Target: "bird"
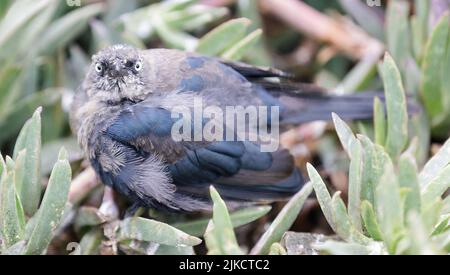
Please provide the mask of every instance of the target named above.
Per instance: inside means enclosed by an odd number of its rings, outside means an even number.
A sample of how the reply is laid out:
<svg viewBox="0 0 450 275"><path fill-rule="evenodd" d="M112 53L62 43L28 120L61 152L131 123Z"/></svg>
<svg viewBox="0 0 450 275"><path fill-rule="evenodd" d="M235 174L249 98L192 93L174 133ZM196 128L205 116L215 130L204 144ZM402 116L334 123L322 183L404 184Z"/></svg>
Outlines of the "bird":
<svg viewBox="0 0 450 275"><path fill-rule="evenodd" d="M211 140L193 138L198 125L182 120L188 138L180 140L173 138L175 124L181 122L173 114L173 110L181 107L192 112L195 99L200 97L204 108L214 107L225 112L228 106L265 107L278 111L275 121L270 114L258 120L271 131L282 133L299 124L319 120L329 120L333 112L347 120L370 119L373 114L373 98L381 94L372 92L338 96L326 94L326 90L311 84L300 83L294 80L292 75L274 68L253 66L242 62L236 62L179 50L158 48L142 50L128 45L118 44L103 49L92 57L92 63L74 98L70 113L70 123L79 143L91 165L102 182L127 198L132 204L133 209L143 207L172 212L186 212L211 211L212 203L209 194L209 187L214 186L230 208L237 208L247 205L262 204L288 199L301 189L305 181L290 152L280 146L269 150L262 150L264 143L257 138L252 140L240 139L233 135L231 140L218 138ZM200 129L213 120L216 126L227 123L211 118L200 118ZM232 133L236 126L223 125L224 129ZM252 129L244 127L243 134L255 134Z"/></svg>

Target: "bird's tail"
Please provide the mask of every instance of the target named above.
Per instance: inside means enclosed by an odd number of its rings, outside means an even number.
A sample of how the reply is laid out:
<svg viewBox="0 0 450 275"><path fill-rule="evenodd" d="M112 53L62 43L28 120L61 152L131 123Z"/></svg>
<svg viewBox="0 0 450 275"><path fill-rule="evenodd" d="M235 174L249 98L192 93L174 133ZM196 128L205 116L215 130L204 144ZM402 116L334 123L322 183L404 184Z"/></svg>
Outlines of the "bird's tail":
<svg viewBox="0 0 450 275"><path fill-rule="evenodd" d="M326 94L323 90L319 91L314 91L310 90L299 92L292 90L285 90L268 89L269 93L276 98L281 104L281 108L280 125L293 125L320 120L332 120L332 113L336 113L340 117L345 120L366 120L373 118L374 100L377 96L383 104L385 102L385 97L383 91L370 91L344 95L334 95ZM407 98L407 105L408 113L411 114L418 112L420 108L412 98Z"/></svg>

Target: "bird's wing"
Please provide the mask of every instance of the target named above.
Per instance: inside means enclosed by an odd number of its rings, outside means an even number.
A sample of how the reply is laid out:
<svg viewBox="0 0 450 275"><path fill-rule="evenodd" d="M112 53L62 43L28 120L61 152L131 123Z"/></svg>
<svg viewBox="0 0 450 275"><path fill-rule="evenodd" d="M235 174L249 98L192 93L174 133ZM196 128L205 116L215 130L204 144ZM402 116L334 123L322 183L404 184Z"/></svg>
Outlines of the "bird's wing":
<svg viewBox="0 0 450 275"><path fill-rule="evenodd" d="M252 65L246 63L233 61L223 60L225 59L215 58L220 62L232 68L238 72L242 75L247 78L252 78L273 77L277 77L287 79L293 78L294 76L284 71L269 67L264 67Z"/></svg>
<svg viewBox="0 0 450 275"><path fill-rule="evenodd" d="M280 125L289 127L295 125L307 122L319 120L331 120L331 113L336 113L343 119L370 119L373 115L373 100L376 96L383 100L383 91L376 91L343 95L335 95L331 94L325 89L313 84L302 83L295 80L291 74L275 69L267 67L261 67L249 65L244 63L219 60L224 64L232 68L246 78L252 85L256 89L263 95L275 98L282 111L281 116ZM414 110L414 105L409 103L407 109Z"/></svg>
<svg viewBox="0 0 450 275"><path fill-rule="evenodd" d="M303 180L294 165L293 159L287 151L281 150L272 153L268 152L261 152L258 144L243 141L185 142L174 142L171 136L171 130L175 121L171 116L171 111L161 108L148 106L142 103L129 106L123 110L112 125L106 130L106 134L113 139L129 146L133 146L137 152L141 152L143 155L158 152L159 156L166 161L168 171L178 191L198 196L207 197L209 185L214 184L225 198L244 200L271 200L289 197L301 187ZM173 151L179 152L175 155Z"/></svg>

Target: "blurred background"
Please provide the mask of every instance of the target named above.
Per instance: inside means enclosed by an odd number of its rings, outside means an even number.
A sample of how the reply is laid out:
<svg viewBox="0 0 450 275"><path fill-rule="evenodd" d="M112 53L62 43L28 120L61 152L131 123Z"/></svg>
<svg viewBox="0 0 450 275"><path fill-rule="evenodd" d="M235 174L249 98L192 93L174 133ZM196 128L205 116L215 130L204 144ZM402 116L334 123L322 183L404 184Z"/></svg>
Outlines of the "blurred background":
<svg viewBox="0 0 450 275"><path fill-rule="evenodd" d="M409 122L410 135L418 137L419 146L416 155L419 165L424 163L449 135L450 123L450 59L436 58L435 50L446 53L450 39L448 33L432 32L441 17L449 12L450 0L398 0L383 1L369 0L180 0L157 1L145 0L1 0L0 5L0 148L3 155L11 155L19 131L37 107L42 106L42 150L41 174L47 178L62 146L68 150L74 181L68 199L78 207L98 208L113 195L105 192L86 163L68 124L68 111L73 96L85 75L92 55L110 44L125 43L141 48L174 48L243 61L256 65L276 67L295 74L297 80L320 85L328 89L330 93L342 94L370 90L382 89L382 80L377 72L379 62L387 50L392 55L400 70L406 92L424 105L424 111ZM282 144L291 150L300 168L304 169L306 162L313 163L330 185L328 189L342 191L345 200L347 192L348 170L349 162L331 126L323 121L300 126L282 136ZM308 199L292 231L332 234L315 199ZM274 204L270 214L236 230L238 241L243 247L251 247L265 230L268 222L274 218L284 204ZM60 230L48 250L48 254L67 254L66 245L73 241L78 242L88 230L83 224L74 224L75 216ZM352 125L357 131L373 137L372 122L357 122ZM188 220L193 218L152 213L157 219L168 222ZM116 196L115 201L121 214L126 208L126 203ZM434 37L442 44L430 49ZM196 248L197 253L206 253L201 246Z"/></svg>

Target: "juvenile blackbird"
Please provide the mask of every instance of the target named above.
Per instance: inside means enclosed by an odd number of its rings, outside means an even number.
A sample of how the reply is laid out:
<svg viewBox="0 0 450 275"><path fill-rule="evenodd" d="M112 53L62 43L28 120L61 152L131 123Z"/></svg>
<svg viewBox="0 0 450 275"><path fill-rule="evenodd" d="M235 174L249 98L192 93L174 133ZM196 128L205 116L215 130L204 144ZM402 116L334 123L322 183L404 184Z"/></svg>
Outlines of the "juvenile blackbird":
<svg viewBox="0 0 450 275"><path fill-rule="evenodd" d="M262 150L263 141L238 139L233 135L236 140L222 139L174 139L173 129L180 119L173 115L173 109L183 107L194 112L195 98L201 98L204 110L214 106L225 113L227 106L255 107L267 107L270 111L258 118L258 124L265 126L273 133L283 132L295 125L316 120L329 120L333 111L344 119L367 119L372 117L374 93L359 93L354 95L338 96L327 95L323 90L315 86L293 82L288 74L275 69L256 67L242 63L225 61L220 59L171 49L159 49L141 50L125 45L114 45L103 50L92 57L92 64L86 77L75 97L71 112L71 125L87 158L104 184L110 186L133 202L135 207L139 206L174 211L189 211L210 210L211 204L207 188L212 184L231 207L238 207L243 204L263 203L286 199L296 193L305 182L301 174L294 164L294 159L287 150L276 147L271 150ZM223 124L225 129L248 134L255 133L254 128L246 127L240 131L220 120L216 126ZM189 122L184 124L189 137L197 135L199 127ZM200 131L213 117L200 119ZM244 124L249 122L249 116L245 116ZM279 111L271 115L271 109Z"/></svg>

